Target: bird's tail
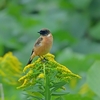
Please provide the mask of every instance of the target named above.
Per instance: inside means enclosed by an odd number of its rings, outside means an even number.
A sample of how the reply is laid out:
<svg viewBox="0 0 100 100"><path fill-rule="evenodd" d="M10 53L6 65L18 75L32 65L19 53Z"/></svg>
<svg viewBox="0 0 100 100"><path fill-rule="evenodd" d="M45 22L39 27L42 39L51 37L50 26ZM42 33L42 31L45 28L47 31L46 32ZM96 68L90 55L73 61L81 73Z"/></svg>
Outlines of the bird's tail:
<svg viewBox="0 0 100 100"><path fill-rule="evenodd" d="M27 65L31 64L32 61L35 56L36 55L32 54L27 64Z"/></svg>
<svg viewBox="0 0 100 100"><path fill-rule="evenodd" d="M27 64L27 65L31 64L32 60L33 59L29 59L29 60Z"/></svg>

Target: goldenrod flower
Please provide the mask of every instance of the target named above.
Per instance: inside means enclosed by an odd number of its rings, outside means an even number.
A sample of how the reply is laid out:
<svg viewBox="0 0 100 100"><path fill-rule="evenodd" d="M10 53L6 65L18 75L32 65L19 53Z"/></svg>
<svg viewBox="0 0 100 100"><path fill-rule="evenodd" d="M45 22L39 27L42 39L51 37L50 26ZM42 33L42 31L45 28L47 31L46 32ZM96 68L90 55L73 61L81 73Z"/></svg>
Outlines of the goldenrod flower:
<svg viewBox="0 0 100 100"><path fill-rule="evenodd" d="M20 78L20 79L18 80L23 82L23 84L17 88L26 88L24 87L29 86L33 84L34 85L42 80L39 79L45 79L45 75L48 75L50 79L51 84L52 83L56 83L61 81L65 81L67 82L71 80L73 78L80 78L80 76L73 73L66 67L60 64L54 60L54 55L53 55L49 53L44 56L46 60L42 59L42 60L39 58L34 62L32 64L25 66L24 70L22 71L26 72L29 68L29 72L25 75ZM26 81L27 80L29 81Z"/></svg>
<svg viewBox="0 0 100 100"><path fill-rule="evenodd" d="M22 67L21 69L21 64L15 56L12 56L14 55L10 52L6 54L5 53L4 57L0 57L0 76L2 77L2 81L7 82L9 84L14 85L18 84L17 80L21 75Z"/></svg>
<svg viewBox="0 0 100 100"><path fill-rule="evenodd" d="M44 78L44 74L42 73L40 74L39 74L37 78Z"/></svg>

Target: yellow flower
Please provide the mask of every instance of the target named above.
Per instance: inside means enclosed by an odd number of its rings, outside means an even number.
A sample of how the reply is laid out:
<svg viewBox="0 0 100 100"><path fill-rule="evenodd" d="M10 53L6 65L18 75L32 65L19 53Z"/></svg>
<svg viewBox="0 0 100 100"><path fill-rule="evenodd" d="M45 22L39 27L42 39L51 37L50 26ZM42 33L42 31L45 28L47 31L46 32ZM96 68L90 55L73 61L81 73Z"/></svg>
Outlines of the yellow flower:
<svg viewBox="0 0 100 100"><path fill-rule="evenodd" d="M44 56L46 60L42 59L42 60L39 58L34 62L33 63L26 66L25 67L23 71L24 71L24 74L29 68L29 72L25 75L20 78L20 79L18 80L23 82L23 84L17 88L25 88L26 86L30 86L31 84L35 84L34 85L38 82L39 82L41 81L37 79L45 79L45 75L48 75L51 79L51 80L53 83L62 81L63 80L67 82L71 80L73 78L80 78L80 76L73 73L66 67L60 64L54 60L55 56L49 53ZM29 81L26 81L27 80Z"/></svg>
<svg viewBox="0 0 100 100"><path fill-rule="evenodd" d="M44 78L44 74L42 73L40 73L37 78Z"/></svg>
<svg viewBox="0 0 100 100"><path fill-rule="evenodd" d="M15 56L12 56L14 55L10 52L6 54L5 53L4 57L0 57L0 76L2 77L2 81L12 85L14 85L18 84L17 80L21 75L22 70L21 65L21 64Z"/></svg>

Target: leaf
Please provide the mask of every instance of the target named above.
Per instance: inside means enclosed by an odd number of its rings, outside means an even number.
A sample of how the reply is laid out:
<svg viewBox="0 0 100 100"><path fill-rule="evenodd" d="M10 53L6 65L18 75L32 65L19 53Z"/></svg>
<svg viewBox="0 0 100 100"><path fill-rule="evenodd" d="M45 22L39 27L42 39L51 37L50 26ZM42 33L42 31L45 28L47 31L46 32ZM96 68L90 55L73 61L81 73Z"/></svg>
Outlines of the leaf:
<svg viewBox="0 0 100 100"><path fill-rule="evenodd" d="M83 35L84 37L84 35L86 31L89 26L89 21L88 17L81 14L75 13L71 13L70 15L69 13L69 18L67 22L66 27L67 29L70 33L71 34L76 38L81 38Z"/></svg>
<svg viewBox="0 0 100 100"><path fill-rule="evenodd" d="M65 81L61 81L63 82L56 83L51 87L53 87L51 91L52 92L53 92L65 85L67 83Z"/></svg>
<svg viewBox="0 0 100 100"><path fill-rule="evenodd" d="M95 38L96 39L100 39L100 22L98 23L93 27L91 28L89 33L91 37Z"/></svg>
<svg viewBox="0 0 100 100"><path fill-rule="evenodd" d="M82 96L78 94L69 94L64 96L64 100L95 100L93 99L88 97L84 95L85 96Z"/></svg>
<svg viewBox="0 0 100 100"><path fill-rule="evenodd" d="M84 9L89 6L89 5L91 2L91 0L70 0L70 1L74 6L76 8L80 9Z"/></svg>
<svg viewBox="0 0 100 100"><path fill-rule="evenodd" d="M51 94L54 96L62 96L68 94L70 92L55 92Z"/></svg>
<svg viewBox="0 0 100 100"><path fill-rule="evenodd" d="M87 77L87 82L91 90L95 93L100 97L100 61L96 61L91 67L88 72Z"/></svg>
<svg viewBox="0 0 100 100"><path fill-rule="evenodd" d="M89 7L89 13L90 13L92 18L94 18L98 19L100 16L100 0L92 0L92 1ZM92 21L93 23L93 20ZM97 22L98 22L98 21L97 20Z"/></svg>
<svg viewBox="0 0 100 100"><path fill-rule="evenodd" d="M61 97L58 97L54 100L65 100Z"/></svg>
<svg viewBox="0 0 100 100"><path fill-rule="evenodd" d="M26 98L28 99L26 100L34 100L32 99L37 100L44 100L36 96L30 96Z"/></svg>

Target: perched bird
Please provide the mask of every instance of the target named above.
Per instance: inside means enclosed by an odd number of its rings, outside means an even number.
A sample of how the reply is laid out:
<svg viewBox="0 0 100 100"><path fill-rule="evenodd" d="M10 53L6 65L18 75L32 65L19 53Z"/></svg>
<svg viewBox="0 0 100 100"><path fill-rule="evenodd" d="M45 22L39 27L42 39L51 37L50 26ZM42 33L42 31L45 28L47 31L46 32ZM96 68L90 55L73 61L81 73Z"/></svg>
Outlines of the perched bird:
<svg viewBox="0 0 100 100"><path fill-rule="evenodd" d="M39 34L40 32L40 36L35 43L32 51L31 56L27 64L27 65L30 64L35 56L43 57L43 55L47 54L50 50L52 46L53 42L53 37L51 33L48 29L43 29L38 32Z"/></svg>

